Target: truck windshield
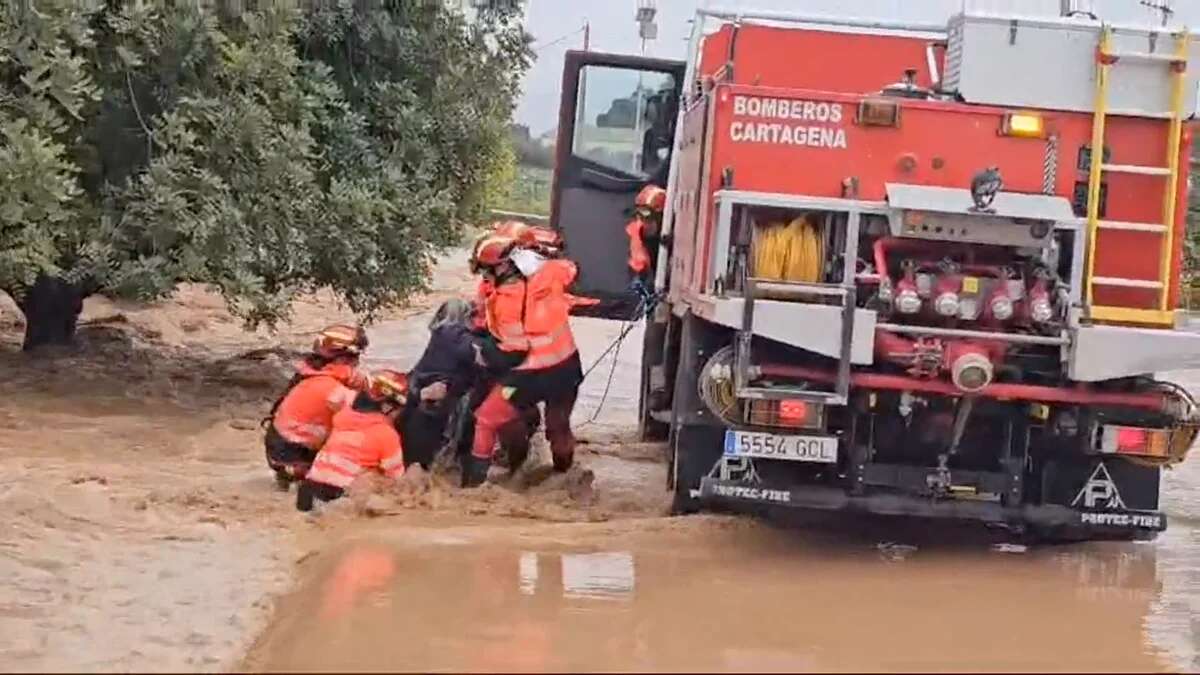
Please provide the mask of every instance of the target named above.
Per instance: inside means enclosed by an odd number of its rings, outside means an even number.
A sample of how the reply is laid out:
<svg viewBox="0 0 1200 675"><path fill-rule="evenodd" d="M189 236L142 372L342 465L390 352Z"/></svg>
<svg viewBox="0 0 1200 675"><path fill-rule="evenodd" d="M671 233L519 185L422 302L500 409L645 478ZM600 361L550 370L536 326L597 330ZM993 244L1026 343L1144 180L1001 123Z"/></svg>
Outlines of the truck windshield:
<svg viewBox="0 0 1200 675"><path fill-rule="evenodd" d="M580 73L579 96L573 146L574 154L620 172L643 178L655 172L664 160L670 144L668 106L675 84L673 75L663 72L650 72L617 67L588 65ZM660 142L665 135L666 143Z"/></svg>

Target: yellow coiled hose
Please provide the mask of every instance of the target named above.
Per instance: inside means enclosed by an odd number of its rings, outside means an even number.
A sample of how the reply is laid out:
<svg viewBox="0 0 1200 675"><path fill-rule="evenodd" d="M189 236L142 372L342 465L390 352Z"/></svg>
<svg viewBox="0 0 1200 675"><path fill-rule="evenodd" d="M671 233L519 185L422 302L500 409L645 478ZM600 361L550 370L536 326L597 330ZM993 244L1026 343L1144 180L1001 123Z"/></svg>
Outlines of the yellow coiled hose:
<svg viewBox="0 0 1200 675"><path fill-rule="evenodd" d="M820 280L823 262L821 237L816 226L805 217L798 217L788 222L771 222L758 226L755 240L753 276L762 279L813 283Z"/></svg>

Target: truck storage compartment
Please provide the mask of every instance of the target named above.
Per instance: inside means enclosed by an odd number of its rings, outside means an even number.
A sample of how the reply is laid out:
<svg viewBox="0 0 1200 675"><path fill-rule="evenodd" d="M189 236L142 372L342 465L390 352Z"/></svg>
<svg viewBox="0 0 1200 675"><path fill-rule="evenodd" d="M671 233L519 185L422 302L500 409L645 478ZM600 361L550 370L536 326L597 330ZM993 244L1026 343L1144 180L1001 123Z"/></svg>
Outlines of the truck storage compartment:
<svg viewBox="0 0 1200 675"><path fill-rule="evenodd" d="M944 89L958 93L969 103L1083 112L1094 111L1096 58L1101 28L1100 22L1077 19L1019 18L970 14L962 14L950 19ZM1176 47L1173 31L1146 27L1116 27L1113 32L1113 49L1130 55L1117 63L1110 87L1109 107L1112 114L1165 117L1171 112L1170 81L1162 61L1172 55ZM1184 107L1188 112L1196 110L1197 70L1189 69ZM1200 43L1190 47L1189 64L1200 63Z"/></svg>

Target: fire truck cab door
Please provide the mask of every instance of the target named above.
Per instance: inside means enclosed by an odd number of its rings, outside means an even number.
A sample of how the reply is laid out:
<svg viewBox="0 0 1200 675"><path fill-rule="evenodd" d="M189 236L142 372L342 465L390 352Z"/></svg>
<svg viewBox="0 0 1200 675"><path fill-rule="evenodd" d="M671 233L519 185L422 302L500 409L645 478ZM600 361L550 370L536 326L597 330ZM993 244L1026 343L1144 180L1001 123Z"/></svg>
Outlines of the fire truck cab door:
<svg viewBox="0 0 1200 675"><path fill-rule="evenodd" d="M649 183L665 187L674 141L674 131L684 71L684 62L570 50L566 56L557 140L551 224L563 234L568 256L578 264L579 276L573 292L601 300L600 304L576 313L614 319L626 319L637 309L639 297L630 287L635 276L628 267L629 240L624 228L632 215L635 196Z"/></svg>

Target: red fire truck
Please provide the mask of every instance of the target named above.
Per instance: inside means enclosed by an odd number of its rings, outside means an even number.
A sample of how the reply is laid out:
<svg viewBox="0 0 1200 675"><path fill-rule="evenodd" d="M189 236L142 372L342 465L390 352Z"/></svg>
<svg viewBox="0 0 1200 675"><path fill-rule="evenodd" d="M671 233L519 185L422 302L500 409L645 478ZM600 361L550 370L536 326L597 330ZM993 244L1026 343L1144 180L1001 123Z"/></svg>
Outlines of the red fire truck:
<svg viewBox="0 0 1200 675"><path fill-rule="evenodd" d="M942 26L702 9L685 63L581 51L567 54L564 74L552 216L581 272L577 292L603 299L592 314L613 319L646 318L640 411L643 435L668 440L675 508L685 513L715 502L968 520L1048 538L1149 538L1167 526L1159 503L1162 470L1183 459L1197 434L1197 405L1185 390L1154 378L1157 372L1200 366L1200 335L1180 329L1177 312L1199 47L1187 31L1107 24L1092 16L1045 18L962 13ZM630 265L631 237L649 249L649 265ZM644 198L647 185L666 188L665 209Z"/></svg>

